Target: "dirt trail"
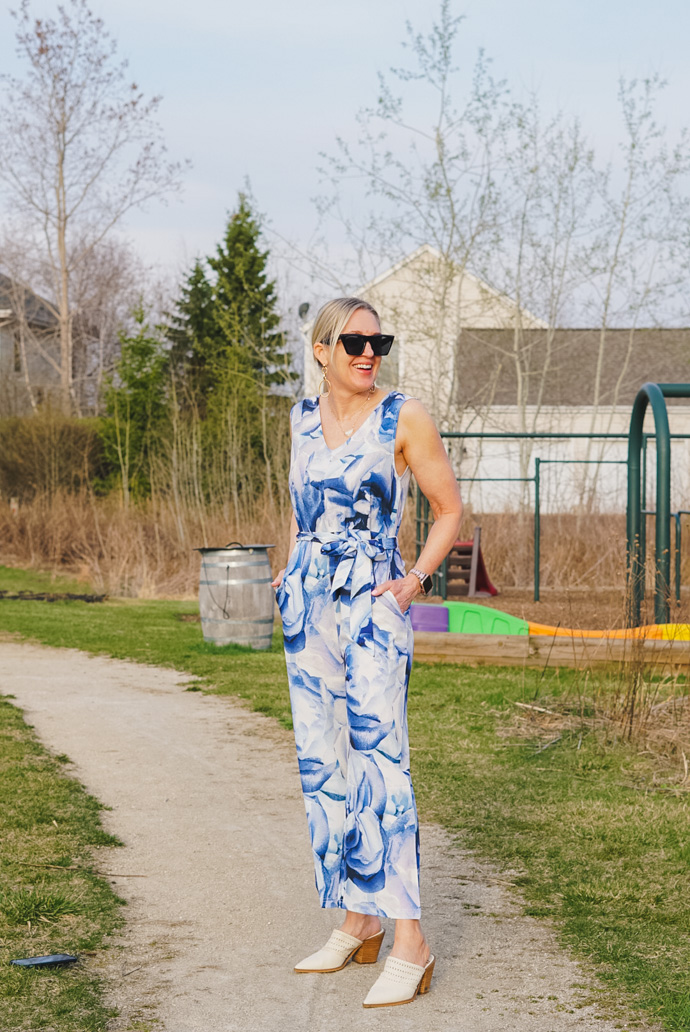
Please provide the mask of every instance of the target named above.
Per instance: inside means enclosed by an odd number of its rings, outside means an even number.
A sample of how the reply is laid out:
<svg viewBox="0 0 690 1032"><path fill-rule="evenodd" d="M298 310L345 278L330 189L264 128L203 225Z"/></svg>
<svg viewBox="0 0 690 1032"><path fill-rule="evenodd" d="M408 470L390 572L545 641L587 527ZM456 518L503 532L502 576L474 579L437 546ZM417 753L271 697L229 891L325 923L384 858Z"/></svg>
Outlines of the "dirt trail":
<svg viewBox="0 0 690 1032"><path fill-rule="evenodd" d="M183 690L191 678L165 669L14 642L0 642L0 691L12 694L49 749L71 756L76 778L113 810L104 813L104 825L123 840L126 847L99 853L99 868L119 873L111 882L129 902L127 927L114 949L96 963L110 981L112 1002L122 1010L112 1029L148 1028L147 1017L160 1032L338 1032L380 1029L468 1032L529 1032L606 1031L628 1027L619 1020L604 1019L587 1000L588 977L558 947L550 929L521 914L501 876L456 848L439 828L424 827L422 841L424 925L438 959L431 994L406 1007L365 1012L360 1004L381 967L350 965L336 976L293 975L292 964L321 944L338 917L317 907L305 820L291 735L229 699ZM392 928L388 930L382 957L392 945Z"/></svg>

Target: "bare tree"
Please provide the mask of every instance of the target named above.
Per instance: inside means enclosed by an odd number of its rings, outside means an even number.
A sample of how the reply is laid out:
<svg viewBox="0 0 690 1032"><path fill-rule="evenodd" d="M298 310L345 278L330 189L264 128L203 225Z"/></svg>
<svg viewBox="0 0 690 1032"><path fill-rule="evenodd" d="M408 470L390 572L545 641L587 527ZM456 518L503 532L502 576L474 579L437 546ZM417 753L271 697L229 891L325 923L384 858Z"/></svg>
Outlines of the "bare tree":
<svg viewBox="0 0 690 1032"><path fill-rule="evenodd" d="M501 218L501 237L481 272L515 302L515 315L509 334L494 343L483 339L484 348L494 353L494 360L511 370L516 431L528 434L540 428L554 430L558 427L543 425L544 410L548 402L550 381L560 357L557 332L574 312L578 293L591 275L591 243L587 230L591 223L597 190L600 184L593 153L577 119L558 112L550 118L543 118L538 97L532 94L526 102L514 102L501 144L499 189ZM532 440L526 436L519 444L519 476L527 478L534 447ZM523 485L523 503L528 501L527 485Z"/></svg>
<svg viewBox="0 0 690 1032"><path fill-rule="evenodd" d="M89 251L88 258L76 265L72 286L75 314L73 326L73 389L78 411L99 411L105 378L109 375L118 356L120 334L134 328L133 312L141 305L143 295L149 298L154 288L150 275L127 241L111 236Z"/></svg>
<svg viewBox="0 0 690 1032"><path fill-rule="evenodd" d="M425 36L407 25L407 64L380 78L377 104L358 114L359 138L354 145L340 140L322 170L330 183L329 195L318 202L322 236L328 224L341 227L351 255L350 271L342 276L352 286L370 282L369 294L399 333L415 345L406 349L403 382L423 397L442 426L455 428L470 421L478 431L491 419L491 429L528 432L565 426L553 393L554 375L571 345L560 332L567 326L599 330L598 349L574 369L580 402L589 406L591 431L609 431L635 348L637 328L667 322L682 299L688 277L688 256L690 140L685 132L670 146L653 114L661 81L621 83L619 97L623 121L622 163L614 169L599 160L576 116L558 112L545 116L537 96L515 101L505 83L491 76L489 60L480 52L470 80L456 54L461 19L452 15L452 0L441 0L439 17ZM611 328L629 329L627 352L612 373L609 340ZM517 454L520 476L527 477L533 449L526 440ZM396 285L374 277L393 265ZM499 379L504 413L492 414ZM584 476L581 502L589 506L593 495Z"/></svg>
<svg viewBox="0 0 690 1032"><path fill-rule="evenodd" d="M4 75L5 97L0 112L0 131L4 143L0 151L0 178L28 246L37 247L50 281L50 299L59 332L59 349L54 360L59 373L62 405L65 412L77 406L74 385L75 326L81 314L73 285L97 249L128 212L155 198L162 199L180 188L181 164L168 160L156 116L161 97L146 99L140 88L127 77L127 63L116 58L116 42L83 0L72 0L58 7L56 19L34 18L28 0L24 0L15 13L17 50L27 67L24 79Z"/></svg>
<svg viewBox="0 0 690 1032"><path fill-rule="evenodd" d="M687 176L690 169L690 137L685 129L672 147L666 141L666 129L655 120L656 100L666 84L657 76L644 80L619 81L619 98L625 134L620 147L623 156L621 182L615 183L610 168L602 175L598 218L593 226L590 265L592 271L583 305L589 321L600 330L595 362L590 430L611 431L623 383L635 353L638 330L673 318L673 303L687 293L687 282L690 266L687 244L690 221L690 199L687 195ZM605 380L605 363L610 329L620 327L628 329L627 345L615 377ZM586 484L586 501L591 506L599 476L598 464ZM587 456L603 457L603 448L589 444Z"/></svg>
<svg viewBox="0 0 690 1032"><path fill-rule="evenodd" d="M359 140L354 147L339 138L335 155L327 159L323 171L332 184L331 194L320 201L321 216L339 218L355 259L354 279L362 283L413 250L418 252L403 301L374 296L383 313L402 334L415 338L414 367L406 372L415 377L442 425L456 422L457 342L464 322L464 304L478 289L471 267L484 263L499 233L494 163L509 111L505 83L495 81L483 53L478 56L463 104L458 103L452 90L458 72L453 51L462 18L452 16L450 0L442 0L439 19L428 36L416 32L408 22L406 47L413 67L393 69L389 78L380 74L377 105L358 114ZM410 115L399 91L423 96L427 118ZM363 221L349 211L362 209L365 198L370 198L368 214ZM365 188L353 198L351 183ZM419 108L418 95L412 109ZM498 301L493 294L488 305ZM350 192L344 197L344 183Z"/></svg>
<svg viewBox="0 0 690 1032"><path fill-rule="evenodd" d="M79 414L99 411L104 378L111 370L119 352L119 333L129 329L133 321L132 314L144 295L151 300L160 286L125 239L112 235L89 249L82 260L74 265L70 286L72 310L72 408ZM4 275L4 295L10 307L5 321L13 333L16 342L13 384L7 382L5 394L16 394L13 400L5 399L4 409L20 414L54 395L61 376L59 325L56 306L51 300L52 269L38 249L28 246L27 239L15 224L0 234L0 275ZM80 252L83 242L78 238L74 246Z"/></svg>

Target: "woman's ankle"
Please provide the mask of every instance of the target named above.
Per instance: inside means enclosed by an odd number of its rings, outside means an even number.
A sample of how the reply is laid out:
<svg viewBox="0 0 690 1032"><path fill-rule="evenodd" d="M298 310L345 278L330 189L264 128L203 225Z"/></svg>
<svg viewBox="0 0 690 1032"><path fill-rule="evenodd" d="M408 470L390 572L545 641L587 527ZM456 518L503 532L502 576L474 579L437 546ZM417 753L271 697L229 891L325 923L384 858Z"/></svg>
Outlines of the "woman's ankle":
<svg viewBox="0 0 690 1032"><path fill-rule="evenodd" d="M347 912L344 923L340 927L341 930L357 938L366 939L372 935L377 934L381 927L381 923L378 917L373 915L360 914L355 912Z"/></svg>
<svg viewBox="0 0 690 1032"><path fill-rule="evenodd" d="M428 943L423 938L415 942L396 939L390 953L391 956L412 963L425 967L429 960L431 953Z"/></svg>
<svg viewBox="0 0 690 1032"><path fill-rule="evenodd" d="M422 965L426 964L430 955L429 945L418 921L398 921L396 925L395 939L390 955L410 962Z"/></svg>

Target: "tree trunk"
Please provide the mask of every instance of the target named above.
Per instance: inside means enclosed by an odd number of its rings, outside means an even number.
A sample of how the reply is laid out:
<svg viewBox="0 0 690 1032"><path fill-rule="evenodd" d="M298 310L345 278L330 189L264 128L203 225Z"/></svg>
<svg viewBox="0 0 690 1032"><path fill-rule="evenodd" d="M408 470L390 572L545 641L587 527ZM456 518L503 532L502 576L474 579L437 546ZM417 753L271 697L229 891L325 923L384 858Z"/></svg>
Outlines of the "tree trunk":
<svg viewBox="0 0 690 1032"><path fill-rule="evenodd" d="M56 214L58 273L59 279L58 300L58 317L60 340L60 399L62 411L67 415L71 414L72 406L73 355L72 338L72 315L70 309L69 284L69 273L66 236L67 232L67 212L66 187L64 175L65 147L64 126L60 125L58 129L58 152L56 192L57 196L57 210Z"/></svg>

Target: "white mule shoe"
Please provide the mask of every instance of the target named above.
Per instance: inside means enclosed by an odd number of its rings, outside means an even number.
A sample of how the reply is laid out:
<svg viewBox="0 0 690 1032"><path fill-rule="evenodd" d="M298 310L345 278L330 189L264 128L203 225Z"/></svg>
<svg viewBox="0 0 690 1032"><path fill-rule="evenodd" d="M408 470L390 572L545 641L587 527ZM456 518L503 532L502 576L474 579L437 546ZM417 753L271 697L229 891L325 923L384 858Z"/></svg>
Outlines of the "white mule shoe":
<svg viewBox="0 0 690 1032"><path fill-rule="evenodd" d="M426 966L416 965L391 956L387 958L383 971L369 992L363 1004L364 1008L382 1007L406 1004L413 1001L418 993L423 995L429 991L435 960L432 954Z"/></svg>
<svg viewBox="0 0 690 1032"><path fill-rule="evenodd" d="M293 970L297 973L329 973L341 970L351 959L360 964L376 963L385 932L383 928L374 935L362 940L343 932L339 929L335 929L324 947L299 963Z"/></svg>

